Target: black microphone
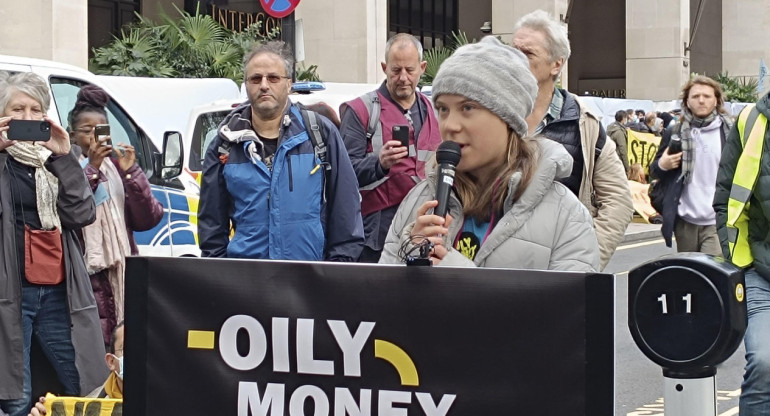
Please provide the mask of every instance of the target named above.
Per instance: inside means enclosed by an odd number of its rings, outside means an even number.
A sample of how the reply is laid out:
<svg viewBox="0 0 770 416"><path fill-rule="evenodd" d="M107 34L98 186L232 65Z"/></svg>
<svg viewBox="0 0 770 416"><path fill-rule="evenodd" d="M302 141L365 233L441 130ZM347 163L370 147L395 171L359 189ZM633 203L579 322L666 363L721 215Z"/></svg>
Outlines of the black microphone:
<svg viewBox="0 0 770 416"><path fill-rule="evenodd" d="M433 213L441 217L445 217L448 211L448 205L450 193L453 186L456 167L461 158L461 147L456 142L446 141L440 144L437 150L436 154L438 165L438 180L436 198L438 204Z"/></svg>

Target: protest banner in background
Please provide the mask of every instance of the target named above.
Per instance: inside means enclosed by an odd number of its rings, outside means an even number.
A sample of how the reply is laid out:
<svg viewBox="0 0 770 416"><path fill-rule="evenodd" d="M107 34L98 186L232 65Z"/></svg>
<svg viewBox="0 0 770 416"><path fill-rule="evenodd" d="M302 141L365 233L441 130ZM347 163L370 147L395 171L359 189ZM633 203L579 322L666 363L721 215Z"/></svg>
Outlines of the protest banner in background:
<svg viewBox="0 0 770 416"><path fill-rule="evenodd" d="M643 167L645 174L649 174L649 167L655 156L659 147L661 138L650 133L643 133L627 129L628 135L627 152L628 150L629 165L639 164Z"/></svg>
<svg viewBox="0 0 770 416"><path fill-rule="evenodd" d="M614 279L613 275L558 272L269 261L184 258L128 258L126 282L125 399L126 414L154 416L173 414L206 415L415 415L612 414L614 410Z"/></svg>

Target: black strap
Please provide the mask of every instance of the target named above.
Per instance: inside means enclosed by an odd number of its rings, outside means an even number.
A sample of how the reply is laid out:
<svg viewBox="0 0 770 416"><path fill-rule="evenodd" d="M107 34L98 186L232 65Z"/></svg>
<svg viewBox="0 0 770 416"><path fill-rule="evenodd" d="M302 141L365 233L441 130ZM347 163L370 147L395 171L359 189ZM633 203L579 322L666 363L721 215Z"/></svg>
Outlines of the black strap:
<svg viewBox="0 0 770 416"><path fill-rule="evenodd" d="M327 150L324 138L321 131L317 118L317 113L301 108L300 110L311 140L314 146L314 152L324 166L324 170L330 170L331 166L327 162L327 155L326 157Z"/></svg>
<svg viewBox="0 0 770 416"><path fill-rule="evenodd" d="M327 160L327 147L325 142L325 138L321 132L316 113L300 106L300 111L305 127L314 146L314 152L316 156L319 159L324 170L324 183L322 192L323 196L323 201L326 202L326 183L328 182L331 171L331 165Z"/></svg>

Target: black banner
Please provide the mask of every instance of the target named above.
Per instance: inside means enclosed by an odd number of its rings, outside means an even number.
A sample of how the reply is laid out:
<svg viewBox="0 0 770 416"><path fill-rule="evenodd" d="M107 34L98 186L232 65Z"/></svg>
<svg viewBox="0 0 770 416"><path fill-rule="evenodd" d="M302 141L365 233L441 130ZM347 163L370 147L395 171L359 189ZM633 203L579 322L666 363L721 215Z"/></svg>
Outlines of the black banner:
<svg viewBox="0 0 770 416"><path fill-rule="evenodd" d="M183 258L136 258L129 259L127 271L125 409L127 415L340 415L499 415L532 414L613 415L614 292L612 275L509 270L444 268Z"/></svg>

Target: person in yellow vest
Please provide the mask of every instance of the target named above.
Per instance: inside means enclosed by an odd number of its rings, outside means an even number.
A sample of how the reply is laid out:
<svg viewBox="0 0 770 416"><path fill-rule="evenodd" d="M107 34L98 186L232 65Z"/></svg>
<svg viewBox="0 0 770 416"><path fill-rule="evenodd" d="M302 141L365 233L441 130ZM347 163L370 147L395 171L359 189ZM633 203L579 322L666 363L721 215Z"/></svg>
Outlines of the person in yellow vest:
<svg viewBox="0 0 770 416"><path fill-rule="evenodd" d="M749 106L741 112L725 143L718 171L713 206L716 213L716 221L719 240L724 256L738 266L745 268L745 282L748 316L748 323L744 340L747 360L739 406L741 415L770 415L770 158L770 148L767 144L770 139L767 124L770 113L770 93L759 100L755 106Z"/></svg>

